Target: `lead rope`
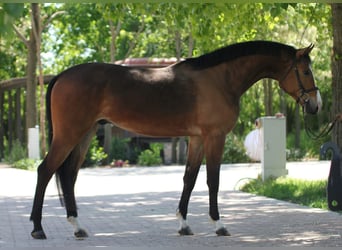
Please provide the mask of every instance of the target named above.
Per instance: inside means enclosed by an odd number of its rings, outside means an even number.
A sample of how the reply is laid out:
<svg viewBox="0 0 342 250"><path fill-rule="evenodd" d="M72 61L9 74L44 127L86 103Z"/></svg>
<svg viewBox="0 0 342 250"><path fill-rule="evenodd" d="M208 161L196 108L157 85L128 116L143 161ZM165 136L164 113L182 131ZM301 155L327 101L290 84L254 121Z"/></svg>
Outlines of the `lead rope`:
<svg viewBox="0 0 342 250"><path fill-rule="evenodd" d="M333 121L329 123L318 133L317 133L312 129L308 126L308 123L306 117L308 117L309 116L304 116L304 124L305 130L310 139L317 140L323 137L328 135L331 131L335 125L338 120L341 120L342 115L337 115Z"/></svg>

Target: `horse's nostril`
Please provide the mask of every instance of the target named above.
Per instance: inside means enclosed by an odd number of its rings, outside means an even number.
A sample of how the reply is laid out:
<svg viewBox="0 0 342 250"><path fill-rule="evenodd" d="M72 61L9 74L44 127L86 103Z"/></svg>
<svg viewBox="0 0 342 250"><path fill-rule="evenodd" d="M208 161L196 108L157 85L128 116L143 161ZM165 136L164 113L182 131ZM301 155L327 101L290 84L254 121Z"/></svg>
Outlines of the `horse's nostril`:
<svg viewBox="0 0 342 250"><path fill-rule="evenodd" d="M304 112L310 114L314 114L318 113L319 109L319 106L317 105L312 105L312 101L311 103L309 99L305 104L304 107Z"/></svg>
<svg viewBox="0 0 342 250"><path fill-rule="evenodd" d="M317 105L314 109L311 105L308 112L308 113L315 114L317 114L319 110L319 109Z"/></svg>

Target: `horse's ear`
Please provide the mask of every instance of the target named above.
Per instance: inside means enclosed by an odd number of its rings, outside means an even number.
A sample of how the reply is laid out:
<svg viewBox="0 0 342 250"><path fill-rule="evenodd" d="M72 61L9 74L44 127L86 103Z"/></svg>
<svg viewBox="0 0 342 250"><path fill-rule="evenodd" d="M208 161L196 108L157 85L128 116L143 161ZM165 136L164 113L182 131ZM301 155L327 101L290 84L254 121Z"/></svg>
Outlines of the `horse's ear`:
<svg viewBox="0 0 342 250"><path fill-rule="evenodd" d="M311 52L314 47L314 44L310 44L308 47L300 49L297 50L296 54L296 58L298 59L305 55L307 55Z"/></svg>
<svg viewBox="0 0 342 250"><path fill-rule="evenodd" d="M311 43L305 50L305 54L307 54L307 55L311 52L314 47L314 44Z"/></svg>

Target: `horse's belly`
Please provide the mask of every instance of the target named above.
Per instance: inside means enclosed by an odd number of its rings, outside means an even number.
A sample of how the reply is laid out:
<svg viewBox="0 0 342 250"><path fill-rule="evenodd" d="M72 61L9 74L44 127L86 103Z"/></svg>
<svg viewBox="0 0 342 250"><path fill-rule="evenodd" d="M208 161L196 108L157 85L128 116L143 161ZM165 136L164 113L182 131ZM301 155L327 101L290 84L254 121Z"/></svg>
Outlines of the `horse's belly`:
<svg viewBox="0 0 342 250"><path fill-rule="evenodd" d="M138 134L150 136L167 137L188 136L201 134L201 131L199 127L193 125L189 125L189 124L183 121L169 120L171 121L163 120L158 120L152 119L154 120L138 119L132 119L129 121L118 121L112 120L113 124L121 128Z"/></svg>
<svg viewBox="0 0 342 250"><path fill-rule="evenodd" d="M167 137L188 136L200 136L209 133L228 133L234 126L238 115L225 112L218 113L213 111L210 115L206 115L205 118L197 119L191 115L183 115L167 117L165 116L156 117L142 116L138 115L135 117L120 117L123 119L110 119L112 123L121 128L136 133L149 136Z"/></svg>

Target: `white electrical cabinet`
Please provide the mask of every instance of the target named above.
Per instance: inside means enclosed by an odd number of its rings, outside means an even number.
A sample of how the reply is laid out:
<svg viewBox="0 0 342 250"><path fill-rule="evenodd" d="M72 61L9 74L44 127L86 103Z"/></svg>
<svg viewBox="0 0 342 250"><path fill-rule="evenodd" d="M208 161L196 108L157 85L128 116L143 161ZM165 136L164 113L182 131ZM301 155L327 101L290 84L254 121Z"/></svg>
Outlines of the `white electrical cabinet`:
<svg viewBox="0 0 342 250"><path fill-rule="evenodd" d="M286 168L286 119L283 115L282 117L262 117L260 118L262 133L262 146L263 148L261 157L262 173L262 179L264 180L270 177L278 177L282 176L287 175L288 172Z"/></svg>

